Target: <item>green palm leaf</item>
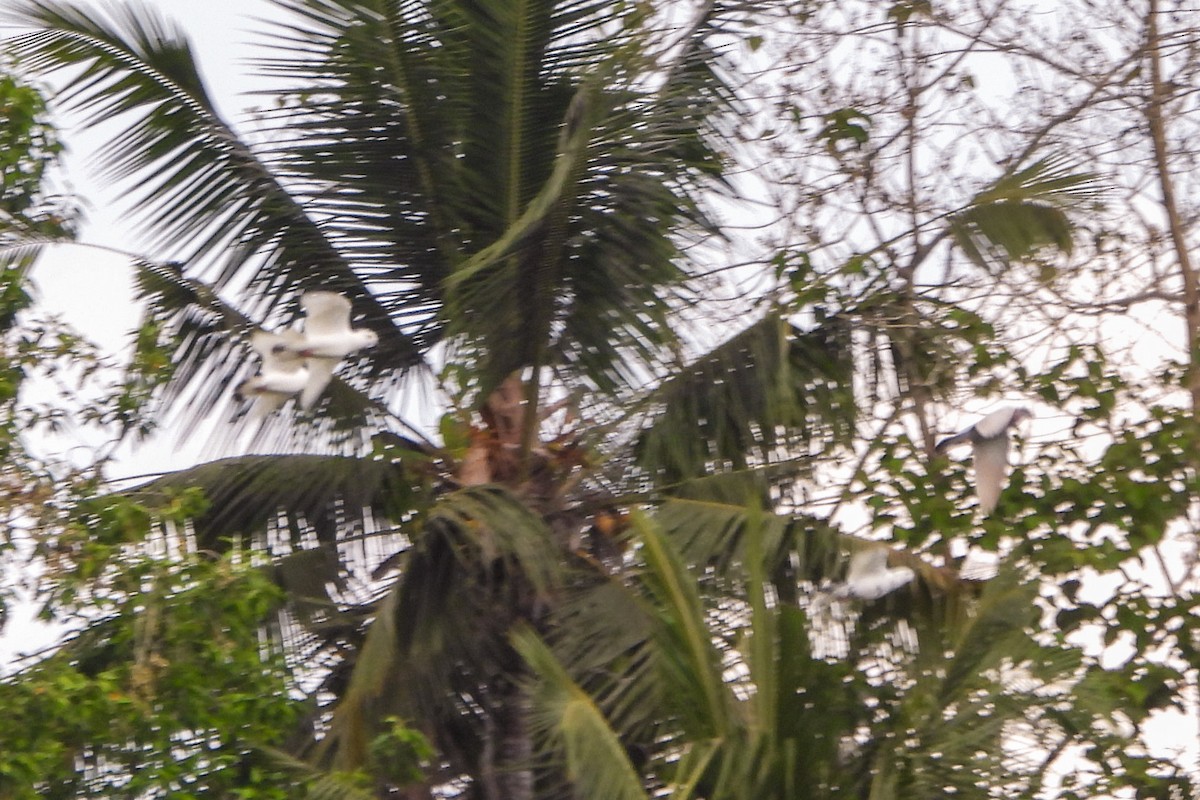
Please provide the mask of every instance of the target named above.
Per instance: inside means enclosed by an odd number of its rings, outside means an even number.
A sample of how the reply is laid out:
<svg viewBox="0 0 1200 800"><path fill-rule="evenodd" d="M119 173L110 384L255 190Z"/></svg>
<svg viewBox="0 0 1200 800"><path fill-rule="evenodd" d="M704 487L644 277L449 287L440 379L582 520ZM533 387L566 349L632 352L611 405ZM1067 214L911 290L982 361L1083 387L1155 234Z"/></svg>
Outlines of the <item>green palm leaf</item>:
<svg viewBox="0 0 1200 800"><path fill-rule="evenodd" d="M754 530L772 572L791 561L791 554L796 554L797 578L813 580L834 576L839 559L839 547L848 539L819 519L800 516L793 517L749 511L745 503L695 498L670 498L661 504L656 514L657 522L691 564L715 564L727 571L746 563L746 542L749 531Z"/></svg>
<svg viewBox="0 0 1200 800"><path fill-rule="evenodd" d="M357 775L323 771L314 767L307 762L296 758L281 749L259 748L267 761L278 769L305 781L305 800L376 800L377 794L363 785L363 781Z"/></svg>
<svg viewBox="0 0 1200 800"><path fill-rule="evenodd" d="M1043 158L1025 168L1006 173L987 189L979 193L966 208L949 218L949 231L963 251L975 262L986 267L1026 258L1044 247L1052 247L1065 254L1072 252L1073 227L1068 214L1086 203L1095 203L1104 195L1095 175L1078 171L1076 165L1064 158Z"/></svg>
<svg viewBox="0 0 1200 800"><path fill-rule="evenodd" d="M669 690L664 695L691 736L702 739L727 737L733 733L730 689L723 678L720 657L712 642L699 592L678 552L651 524L636 518L635 523L642 542L646 566L644 581L655 598L659 621L657 658L660 674Z"/></svg>
<svg viewBox="0 0 1200 800"><path fill-rule="evenodd" d="M625 751L621 741L590 697L573 681L548 648L531 629L525 627L514 631L514 645L532 669L537 680L531 682L530 698L534 708L533 724L551 741L566 763L566 776L579 796L604 800L646 800L647 794Z"/></svg>
<svg viewBox="0 0 1200 800"><path fill-rule="evenodd" d="M1077 678L1082 656L1076 651L1046 647L1030 636L1031 622L1039 613L1034 601L1038 593L1038 582L1024 579L1013 565L1008 565L987 585L969 613L944 625L926 624L920 628L920 649L911 667L915 682L896 710L898 723L909 728L922 743L918 750L883 747L876 752L876 763L889 765L880 771L875 787L884 796L908 796L925 791L944 791L949 785L961 793L975 793L980 785L996 785L1007 780L1029 780L1046 766L1044 756L1060 743L1064 732L1057 725L1043 724L1040 734L1040 758L1029 759L1024 755L1006 755L1001 743L1012 739L1017 727L1041 716ZM972 764L972 769L953 768L952 764ZM940 758L928 758L927 753L938 753Z"/></svg>
<svg viewBox="0 0 1200 800"><path fill-rule="evenodd" d="M354 771L368 764L370 739L383 729L385 718L400 711L400 694L392 684L400 670L400 652L397 640L397 596L402 584L397 580L378 602L373 619L350 665L351 671L333 712L328 731L314 748L313 760L339 771Z"/></svg>
<svg viewBox="0 0 1200 800"><path fill-rule="evenodd" d="M207 283L185 275L178 264L158 264L139 257L132 258L138 294L149 302L151 316L171 334L173 375L157 396L166 423L211 415L225 416L231 423L217 426L216 440L232 439L242 432L230 407L234 387L256 370L260 358L249 349L250 334L264 326L223 298ZM361 452L361 439L352 433L370 422L376 428L391 428L396 424L407 433L415 433L414 427L392 414L380 394L392 384L371 383L369 355L342 364L320 400L320 414L307 418L302 426L293 425L295 414L285 412L269 418L254 443L272 442L276 449L310 448L314 430L325 434L330 445L344 444L351 452ZM192 435L199 429L183 424L182 436ZM415 450L426 447L409 441Z"/></svg>
<svg viewBox="0 0 1200 800"><path fill-rule="evenodd" d="M34 73L75 66L62 98L94 121L116 117L128 121L103 154L111 178L131 182L150 174L130 196L157 244L187 244L188 275L209 282L215 291L247 278L260 297L242 312L269 328L287 322L297 291L316 284L348 294L383 342L354 367L372 378L405 371L442 338L448 321L472 344L483 391L522 364L555 364L595 386L611 390L636 377L622 364L635 356L652 362L670 341L670 288L684 280L675 231L682 228L713 230L693 197L718 172L706 120L732 100L703 46L675 50L670 82L651 93L637 76L651 68L657 20L632 6L617 15L608 3L388 3L377 14L365 6L280 0L294 17L280 26L262 70L283 84L267 119L279 134L270 146L249 148L213 109L182 34L146 7L131 4L103 19L70 4L25 0L7 10L8 21L37 29L10 42ZM233 382L237 364L219 357L197 358L198 350L178 359L177 392ZM722 10L714 5L697 22L696 38L719 29ZM563 119L571 156L554 162ZM585 95L587 114L568 114L572 97ZM605 91L579 89L605 74ZM445 280L457 275L452 298L447 306Z"/></svg>
<svg viewBox="0 0 1200 800"><path fill-rule="evenodd" d="M387 519L398 520L423 504L419 466L424 456L416 456L417 469L408 469L403 463L338 456L299 455L244 456L218 460L156 479L131 493L133 498L150 502L186 488L200 488L209 504L209 510L194 521L198 546L207 549L220 549L234 536L260 536L285 513L285 529L298 538L309 525L322 543L334 543L345 525L374 530Z"/></svg>
<svg viewBox="0 0 1200 800"><path fill-rule="evenodd" d="M319 220L285 187L272 164L255 153L218 114L206 92L183 33L147 7L131 3L112 11L108 20L71 4L26 0L5 9L4 21L34 31L11 38L7 44L31 74L46 74L68 67L76 68L61 90L60 100L69 108L86 113L86 125L98 125L116 117L125 123L101 153L106 179L138 187L127 194L145 230L153 233L151 245L184 250L184 262L203 266L198 274L219 290L235 280L247 280L261 292L251 314L261 318L306 287L319 286L349 295L381 340L370 361L376 372L403 371L420 361L419 345L395 325L389 310L366 289L353 264L338 249L346 235ZM179 380L193 384L212 376L183 369Z"/></svg>
<svg viewBox="0 0 1200 800"><path fill-rule="evenodd" d="M654 408L637 444L638 462L664 485L730 468L741 470L753 464L766 465L780 460L780 453L790 445L846 441L854 429L856 410L851 383L853 365L847 330L837 317L810 331L802 332L776 312L772 312L706 353L668 379L645 400ZM801 460L789 460L795 466L803 466Z"/></svg>
<svg viewBox="0 0 1200 800"><path fill-rule="evenodd" d="M112 12L110 22L71 5L30 0L11 4L4 14L7 23L38 30L12 38L8 44L30 72L44 73L72 66L80 68L65 84L59 98L71 108L87 112L90 124L125 115L129 125L111 138L105 157L107 176L118 181L150 173L156 178L143 182L134 202L161 243L192 242L192 260L208 251L220 251L229 258L219 271L218 285L235 275L252 253L270 248L275 254L274 268L305 271L292 285L309 283L313 270L327 270L321 282L353 293L360 285L320 232L259 159L238 140L232 128L220 118L207 94L184 35L150 8L132 3Z"/></svg>
<svg viewBox="0 0 1200 800"><path fill-rule="evenodd" d="M519 701L496 688L496 674L508 676L513 690L523 667L507 636L514 625L531 620L563 583L561 558L543 521L513 494L499 487L476 487L447 495L408 528L416 542L400 563L401 575L378 603L361 651L351 666L346 688L334 712L330 730L315 752L318 760L345 771L365 764L367 742L388 714L418 719L431 728L444 754L461 769L478 770L485 755L478 727L463 723L461 704L469 700L476 716L488 718L511 711L507 704Z"/></svg>
<svg viewBox="0 0 1200 800"><path fill-rule="evenodd" d="M641 712L658 721L653 734L657 754L641 767L680 797L737 798L867 796L885 798L921 796L951 787L961 796L986 797L987 788L1009 780L1027 786L1046 765L1047 753L1074 735L1058 723L1044 725L1031 752L1018 754L1004 747L1015 735L1026 739L1045 711L1057 706L1079 671L1079 653L1040 646L1027 631L1038 584L1021 580L1009 567L973 601L966 592L959 597L965 614L913 613L899 623L895 618L856 612L841 618L810 617L772 592L771 559L763 541L771 519L751 510L744 524L744 581L722 583L706 568L688 569L663 535L641 521L636 526L645 562L638 591L647 609L635 617L649 619L655 669L643 672L630 657L614 659L612 669L621 671L606 684L573 658L572 634L564 625L554 637L554 664L545 650L537 651L537 672L555 684L535 697L552 736L564 737L564 705L577 702L587 715L572 731L593 741L573 743L576 753L592 753L587 780L599 782L624 774L626 759L611 749L614 735L627 745L652 740L628 718L604 710L619 707L617 685L657 708ZM811 632L841 647L820 647Z"/></svg>

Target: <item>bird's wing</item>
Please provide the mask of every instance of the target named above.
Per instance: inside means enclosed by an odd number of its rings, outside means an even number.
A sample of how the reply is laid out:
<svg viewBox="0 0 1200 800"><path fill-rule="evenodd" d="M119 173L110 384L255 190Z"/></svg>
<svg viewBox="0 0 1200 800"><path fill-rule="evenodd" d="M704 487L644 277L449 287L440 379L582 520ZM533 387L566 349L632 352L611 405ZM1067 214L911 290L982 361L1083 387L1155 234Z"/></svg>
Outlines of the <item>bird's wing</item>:
<svg viewBox="0 0 1200 800"><path fill-rule="evenodd" d="M1003 435L1013 423L1013 419L1018 409L1012 407L1003 407L990 413L974 424L974 428L980 438L991 439Z"/></svg>
<svg viewBox="0 0 1200 800"><path fill-rule="evenodd" d="M321 291L309 291L301 295L300 304L305 312L305 334L309 336L322 336L342 334L350 330L351 301L335 292Z"/></svg>
<svg viewBox="0 0 1200 800"><path fill-rule="evenodd" d="M330 381L338 360L331 358L314 358L308 359L308 380L300 395L300 405L305 410L310 409L315 403Z"/></svg>
<svg viewBox="0 0 1200 800"><path fill-rule="evenodd" d="M954 445L969 441L973 430L973 426L950 437L943 439L936 444L934 449L936 453L942 453Z"/></svg>
<svg viewBox="0 0 1200 800"><path fill-rule="evenodd" d="M255 375L241 381L235 386L233 396L236 401L241 402L245 401L255 389L256 383L260 380L259 376Z"/></svg>
<svg viewBox="0 0 1200 800"><path fill-rule="evenodd" d="M876 546L854 552L850 558L846 581L851 584L881 573L886 570L888 551L886 547Z"/></svg>
<svg viewBox="0 0 1200 800"><path fill-rule="evenodd" d="M907 567L896 567L898 568L887 569L850 584L850 589L853 594L861 599L872 600L882 597L911 582L915 576L914 570Z"/></svg>
<svg viewBox="0 0 1200 800"><path fill-rule="evenodd" d="M993 438L979 440L974 447L974 467L976 490L982 512L988 515L996 505L1007 475L1009 441L1007 436L1002 435Z"/></svg>
<svg viewBox="0 0 1200 800"><path fill-rule="evenodd" d="M256 330L251 336L251 346L261 356L263 364L262 368L263 372L293 372L304 366L303 358L293 351L303 343L303 335L299 330L290 329L277 333Z"/></svg>

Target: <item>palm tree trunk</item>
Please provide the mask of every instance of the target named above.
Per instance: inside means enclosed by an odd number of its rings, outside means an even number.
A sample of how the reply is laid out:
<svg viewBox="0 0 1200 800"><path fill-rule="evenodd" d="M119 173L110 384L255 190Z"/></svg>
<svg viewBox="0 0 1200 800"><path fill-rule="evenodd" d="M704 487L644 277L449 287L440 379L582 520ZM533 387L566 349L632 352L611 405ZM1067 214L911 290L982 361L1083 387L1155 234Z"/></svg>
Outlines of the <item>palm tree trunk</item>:
<svg viewBox="0 0 1200 800"><path fill-rule="evenodd" d="M517 681L506 678L497 688L498 694L487 717L484 733L485 739L478 778L484 800L533 800L532 756L533 750L527 722L528 712L527 700Z"/></svg>
<svg viewBox="0 0 1200 800"><path fill-rule="evenodd" d="M499 775L500 794L497 800L533 800L533 779L532 766L533 748L528 725L528 702L523 691L514 685L511 693L501 708L498 723L498 746L501 768Z"/></svg>

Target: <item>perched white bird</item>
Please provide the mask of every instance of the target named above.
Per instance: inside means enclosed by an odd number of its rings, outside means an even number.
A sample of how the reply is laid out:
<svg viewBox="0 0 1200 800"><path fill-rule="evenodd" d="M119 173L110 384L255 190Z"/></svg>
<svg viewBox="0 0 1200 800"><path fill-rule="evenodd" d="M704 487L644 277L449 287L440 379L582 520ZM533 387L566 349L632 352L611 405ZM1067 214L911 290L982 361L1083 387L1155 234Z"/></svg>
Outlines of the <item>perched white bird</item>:
<svg viewBox="0 0 1200 800"><path fill-rule="evenodd" d="M303 340L282 342L275 346L276 352L287 351L305 359L307 366L307 381L300 394L300 406L305 409L311 408L330 380L339 360L356 351L378 343L377 334L372 330L351 328L350 322L351 304L350 300L336 293L327 291L309 291L301 295L300 304L305 312Z"/></svg>
<svg viewBox="0 0 1200 800"><path fill-rule="evenodd" d="M874 600L882 597L911 582L916 575L910 567L887 568L889 549L883 546L876 546L854 552L850 557L846 580L833 591L833 595L840 598L851 597L866 600Z"/></svg>
<svg viewBox="0 0 1200 800"><path fill-rule="evenodd" d="M281 406L288 398L302 392L309 380L309 370L303 357L287 348L302 342L303 336L299 331L289 330L278 333L256 331L251 336L251 347L261 356L262 362L259 373L239 384L235 389L235 397L240 400L253 397L254 402L250 412L250 419L259 419L268 415Z"/></svg>
<svg viewBox="0 0 1200 800"><path fill-rule="evenodd" d="M957 434L943 440L936 445L935 452L942 453L954 445L969 441L973 446L973 459L976 489L981 510L986 515L995 508L1007 477L1009 441L1008 430L1024 420L1032 417L1032 413L1024 407L1003 407L987 415L974 424Z"/></svg>

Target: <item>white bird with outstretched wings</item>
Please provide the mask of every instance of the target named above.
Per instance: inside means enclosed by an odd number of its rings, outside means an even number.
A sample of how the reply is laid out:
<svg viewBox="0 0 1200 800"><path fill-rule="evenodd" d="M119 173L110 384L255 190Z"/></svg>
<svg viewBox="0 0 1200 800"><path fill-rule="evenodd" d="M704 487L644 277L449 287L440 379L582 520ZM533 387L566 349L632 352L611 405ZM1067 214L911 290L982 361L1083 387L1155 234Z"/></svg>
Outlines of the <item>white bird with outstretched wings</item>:
<svg viewBox="0 0 1200 800"><path fill-rule="evenodd" d="M910 567L888 567L889 548L882 546L874 546L854 552L850 557L846 580L833 591L833 596L839 598L852 597L865 600L876 600L911 582L916 575Z"/></svg>
<svg viewBox="0 0 1200 800"><path fill-rule="evenodd" d="M303 341L303 336L299 331L290 330L279 333L256 331L250 337L252 349L260 355L262 361L259 372L235 387L235 397L239 400L254 399L249 415L251 419L261 419L278 409L287 399L300 393L309 382L310 374L304 358L290 349Z"/></svg>
<svg viewBox="0 0 1200 800"><path fill-rule="evenodd" d="M305 313L302 339L276 344L276 352L288 352L304 359L307 367L307 380L300 393L300 406L305 409L311 408L329 382L338 363L349 354L377 344L379 336L372 330L351 328L351 301L339 294L327 291L309 291L301 295L300 304Z"/></svg>
<svg viewBox="0 0 1200 800"><path fill-rule="evenodd" d="M934 451L941 454L954 445L968 442L972 444L976 491L982 513L987 514L994 509L1007 478L1008 468L1009 430L1024 420L1032 417L1032 413L1024 407L1004 407L990 413L968 428L939 442Z"/></svg>

